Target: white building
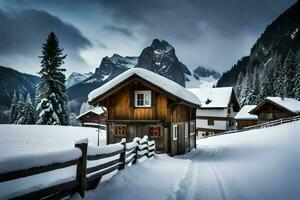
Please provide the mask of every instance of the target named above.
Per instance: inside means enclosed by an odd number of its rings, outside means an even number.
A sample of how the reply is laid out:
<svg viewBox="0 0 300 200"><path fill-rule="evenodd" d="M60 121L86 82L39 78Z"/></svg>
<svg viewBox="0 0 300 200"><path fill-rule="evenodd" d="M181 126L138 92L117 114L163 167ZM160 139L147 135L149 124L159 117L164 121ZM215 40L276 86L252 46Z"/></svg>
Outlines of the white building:
<svg viewBox="0 0 300 200"><path fill-rule="evenodd" d="M235 114L241 109L238 102L234 91L232 87L222 87L220 88L208 88L204 89L196 88L190 88L189 90L195 94L199 99L201 103L201 108L197 110L196 118L196 126L199 137L201 135L205 137L221 133L230 130L236 129L234 118Z"/></svg>

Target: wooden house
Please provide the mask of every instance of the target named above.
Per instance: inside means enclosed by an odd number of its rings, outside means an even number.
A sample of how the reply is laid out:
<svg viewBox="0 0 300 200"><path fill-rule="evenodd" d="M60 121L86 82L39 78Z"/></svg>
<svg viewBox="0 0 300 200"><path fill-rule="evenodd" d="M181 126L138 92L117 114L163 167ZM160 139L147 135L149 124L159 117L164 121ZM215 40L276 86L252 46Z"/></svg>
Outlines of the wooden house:
<svg viewBox="0 0 300 200"><path fill-rule="evenodd" d="M236 129L234 118L235 114L241 109L238 102L234 91L232 87L221 87L219 88L208 88L202 89L198 88L194 88L188 89L192 92L198 97L201 103L201 107L197 109L196 118L197 118L196 123L196 127L198 136L202 137L206 137L219 134L223 132Z"/></svg>
<svg viewBox="0 0 300 200"><path fill-rule="evenodd" d="M164 77L145 69L139 68L132 68L100 87L91 92L88 97L90 105L97 106L103 106L107 108L107 144L117 143L123 138L127 138L127 141L131 141L136 137L142 137L147 134L151 140L155 140L156 144L156 150L160 152L165 152L171 155L183 154L196 146L195 124L196 110L200 103L196 96L178 84Z"/></svg>
<svg viewBox="0 0 300 200"><path fill-rule="evenodd" d="M252 125L257 125L258 121L258 119L257 115L252 114L248 113L256 107L256 105L244 105L241 110L238 112L234 118L236 122L237 129L243 129L245 127L254 126Z"/></svg>
<svg viewBox="0 0 300 200"><path fill-rule="evenodd" d="M292 117L300 114L300 102L295 99L291 98L273 97L267 97L253 109L248 113L253 114L254 114L258 116L258 123L262 123L279 119L284 118Z"/></svg>
<svg viewBox="0 0 300 200"><path fill-rule="evenodd" d="M92 109L91 109L83 113L76 117L80 122L82 127L94 127L98 128L99 127L101 128L105 128L106 122L106 113L104 109L99 107L97 107Z"/></svg>

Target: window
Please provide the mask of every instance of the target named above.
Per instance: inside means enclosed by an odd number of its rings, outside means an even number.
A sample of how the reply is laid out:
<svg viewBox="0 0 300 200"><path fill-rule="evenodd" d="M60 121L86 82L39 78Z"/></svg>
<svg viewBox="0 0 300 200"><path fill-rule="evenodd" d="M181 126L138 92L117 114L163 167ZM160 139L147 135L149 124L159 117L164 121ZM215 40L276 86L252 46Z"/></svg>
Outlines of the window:
<svg viewBox="0 0 300 200"><path fill-rule="evenodd" d="M160 126L149 126L149 136L156 137L160 137Z"/></svg>
<svg viewBox="0 0 300 200"><path fill-rule="evenodd" d="M267 117L268 121L269 119L273 119L273 113L267 113Z"/></svg>
<svg viewBox="0 0 300 200"><path fill-rule="evenodd" d="M207 122L208 120L208 125L211 126L215 125L214 124L214 120L212 119L208 119Z"/></svg>
<svg viewBox="0 0 300 200"><path fill-rule="evenodd" d="M138 107L150 107L151 105L151 91L135 91L135 106Z"/></svg>
<svg viewBox="0 0 300 200"><path fill-rule="evenodd" d="M126 125L116 125L115 128L115 135L120 136L126 136Z"/></svg>
<svg viewBox="0 0 300 200"><path fill-rule="evenodd" d="M189 134L188 133L188 125L190 124L186 123L185 124L185 138L187 138Z"/></svg>
<svg viewBox="0 0 300 200"><path fill-rule="evenodd" d="M173 125L173 140L177 140L178 136L178 125Z"/></svg>

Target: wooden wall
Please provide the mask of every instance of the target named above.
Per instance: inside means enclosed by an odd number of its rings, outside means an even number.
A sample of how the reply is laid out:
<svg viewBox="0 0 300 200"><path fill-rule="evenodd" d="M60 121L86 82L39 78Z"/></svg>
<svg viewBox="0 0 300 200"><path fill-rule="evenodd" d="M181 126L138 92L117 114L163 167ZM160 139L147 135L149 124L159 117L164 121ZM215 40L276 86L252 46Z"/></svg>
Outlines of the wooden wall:
<svg viewBox="0 0 300 200"><path fill-rule="evenodd" d="M269 121L275 120L283 118L286 118L291 117L296 115L292 113L269 102L266 102L266 103L262 105L262 107L258 110L256 114L258 117L258 123L263 123ZM271 116L272 116L272 118L268 117Z"/></svg>
<svg viewBox="0 0 300 200"><path fill-rule="evenodd" d="M237 129L242 129L242 128L251 126L256 125L258 124L258 120L236 120L237 125Z"/></svg>

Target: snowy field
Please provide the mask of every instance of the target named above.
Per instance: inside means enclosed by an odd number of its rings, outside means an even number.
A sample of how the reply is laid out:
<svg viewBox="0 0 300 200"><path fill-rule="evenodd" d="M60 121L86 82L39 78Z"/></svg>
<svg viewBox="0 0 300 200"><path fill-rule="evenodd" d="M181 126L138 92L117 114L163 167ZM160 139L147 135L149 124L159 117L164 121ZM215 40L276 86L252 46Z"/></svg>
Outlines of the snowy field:
<svg viewBox="0 0 300 200"><path fill-rule="evenodd" d="M300 198L300 136L299 132L300 128L300 121L264 129L256 130L198 140L198 144L197 149L186 155L173 158L163 155L158 155L156 159L143 162L121 171L111 179L100 184L95 190L87 192L85 199L141 199L145 200L162 199L193 199L216 200L224 199L237 200L243 199L256 200L277 200L288 199L295 200ZM80 199L79 195L74 195L71 199Z"/></svg>
<svg viewBox="0 0 300 200"><path fill-rule="evenodd" d="M79 127L55 126L29 125L0 125L0 160L18 155L40 153L52 152L58 150L63 150L73 148L75 144L75 141L87 138L89 139L89 145L97 145L97 140L98 136L96 128ZM106 145L106 135L105 131L101 130L100 135L100 145Z"/></svg>
<svg viewBox="0 0 300 200"><path fill-rule="evenodd" d="M50 163L55 161L53 160L69 160L76 157L78 153L74 147L75 142L84 138L88 138L90 145L97 146L98 133L96 128L92 128L76 127L56 126L19 125L0 125L0 173L1 173L14 169L22 169L27 166L38 166L42 163ZM76 171L76 166L69 167L16 180L0 183L0 199L6 199L17 194L15 191L19 191L19 194L33 189L37 189L57 183L75 179ZM101 130L100 135L100 145L106 145L105 131Z"/></svg>

